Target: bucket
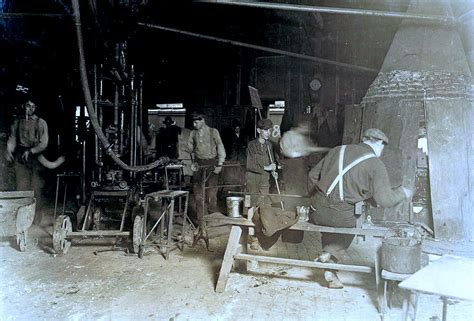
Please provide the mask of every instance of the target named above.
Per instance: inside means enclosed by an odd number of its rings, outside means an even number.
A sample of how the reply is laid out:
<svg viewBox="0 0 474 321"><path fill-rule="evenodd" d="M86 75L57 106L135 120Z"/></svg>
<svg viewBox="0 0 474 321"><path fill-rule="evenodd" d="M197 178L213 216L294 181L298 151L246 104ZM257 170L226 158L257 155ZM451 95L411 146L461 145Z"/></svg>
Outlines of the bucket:
<svg viewBox="0 0 474 321"><path fill-rule="evenodd" d="M391 235L384 238L382 242L381 253L381 267L385 270L395 273L408 274L414 273L420 269L421 265L421 235L416 235L416 233L410 232L407 233L407 229L399 229L391 231Z"/></svg>
<svg viewBox="0 0 474 321"><path fill-rule="evenodd" d="M227 211L227 215L230 217L240 217L241 215L241 206L243 202L244 197L227 197L226 199Z"/></svg>

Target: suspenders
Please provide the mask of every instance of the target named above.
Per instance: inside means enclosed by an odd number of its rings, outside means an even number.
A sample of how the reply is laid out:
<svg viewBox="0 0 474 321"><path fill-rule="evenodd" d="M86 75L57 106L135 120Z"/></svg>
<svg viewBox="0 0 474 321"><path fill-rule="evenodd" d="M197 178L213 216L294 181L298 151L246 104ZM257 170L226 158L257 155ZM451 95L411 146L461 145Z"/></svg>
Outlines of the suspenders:
<svg viewBox="0 0 474 321"><path fill-rule="evenodd" d="M372 154L368 154L364 155L350 163L344 169L343 165L344 161L344 156L346 145L342 145L339 156L339 173L334 180L326 192L326 197L333 191L337 184L339 184L339 196L341 201L345 200L344 199L343 184L343 177L345 173L346 173L355 166L365 160L376 157L376 155Z"/></svg>

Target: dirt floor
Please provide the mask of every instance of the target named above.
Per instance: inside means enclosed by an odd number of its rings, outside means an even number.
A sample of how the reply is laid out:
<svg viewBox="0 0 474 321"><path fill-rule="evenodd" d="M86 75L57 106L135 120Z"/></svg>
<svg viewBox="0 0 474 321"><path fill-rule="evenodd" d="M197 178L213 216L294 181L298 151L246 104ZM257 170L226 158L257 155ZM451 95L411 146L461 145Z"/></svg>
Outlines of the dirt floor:
<svg viewBox="0 0 474 321"><path fill-rule="evenodd" d="M216 293L214 290L229 231L229 227L218 227L210 229L211 251L206 250L203 241L194 248L186 246L184 252L174 250L167 261L158 251L150 252L141 259L135 254L128 254L124 251L99 251L112 249L111 239L80 240L75 241L67 254L59 255L52 250L52 211L45 216L41 226L31 226L27 251L19 252L14 244L4 238L0 246L0 276L2 283L0 294L0 320L226 320L381 320L376 307L376 294L374 281L371 275L343 272L340 277L346 286L343 290L326 289L321 270L280 266L260 266L246 274L232 273L225 293ZM436 298L425 298L421 301L419 320L434 320L441 315L441 302ZM469 320L474 311L472 305L460 303L450 308L450 320ZM305 247L294 245L294 252L311 257L319 252L317 239L305 235ZM350 255L353 262L364 260L362 253L366 246L355 244ZM391 315L395 321L400 318L401 303L398 299Z"/></svg>

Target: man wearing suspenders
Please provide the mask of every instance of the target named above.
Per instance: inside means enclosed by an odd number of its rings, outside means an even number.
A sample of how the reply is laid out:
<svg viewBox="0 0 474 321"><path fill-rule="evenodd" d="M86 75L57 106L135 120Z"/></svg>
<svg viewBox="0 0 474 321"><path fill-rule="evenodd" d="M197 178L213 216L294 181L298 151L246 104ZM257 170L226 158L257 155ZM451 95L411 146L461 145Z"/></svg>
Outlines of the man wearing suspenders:
<svg viewBox="0 0 474 321"><path fill-rule="evenodd" d="M332 149L328 153L309 173L309 186L311 194L311 201L314 211L310 215L310 222L320 225L335 227L342 227L351 228L356 226L356 218L354 214L355 204L371 198L381 207L392 207L412 197L412 190L402 186L392 190L385 164L379 158L388 142L387 136L380 129L372 128L366 131L360 144L338 146ZM317 260L321 262L337 262L343 255L352 242L354 235L330 233L321 233L323 252ZM339 288L343 287L335 272L326 270L324 274L329 288Z"/></svg>

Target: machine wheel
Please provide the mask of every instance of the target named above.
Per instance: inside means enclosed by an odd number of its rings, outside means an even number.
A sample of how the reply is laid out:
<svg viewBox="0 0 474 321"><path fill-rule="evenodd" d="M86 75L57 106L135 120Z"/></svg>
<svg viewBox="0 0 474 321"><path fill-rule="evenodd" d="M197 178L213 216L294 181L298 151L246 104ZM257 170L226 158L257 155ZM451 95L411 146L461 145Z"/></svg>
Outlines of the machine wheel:
<svg viewBox="0 0 474 321"><path fill-rule="evenodd" d="M59 215L56 220L54 225L53 234L53 247L56 253L61 254L66 254L69 249L71 245L71 241L67 241L67 234L72 231L72 225L70 217L66 215Z"/></svg>
<svg viewBox="0 0 474 321"><path fill-rule="evenodd" d="M136 215L134 221L132 238L133 236L133 252L137 254L139 254L140 245L142 241L143 237L143 217L139 215Z"/></svg>
<svg viewBox="0 0 474 321"><path fill-rule="evenodd" d="M17 245L18 245L21 252L23 252L26 250L27 242L27 231L23 231L17 234Z"/></svg>

